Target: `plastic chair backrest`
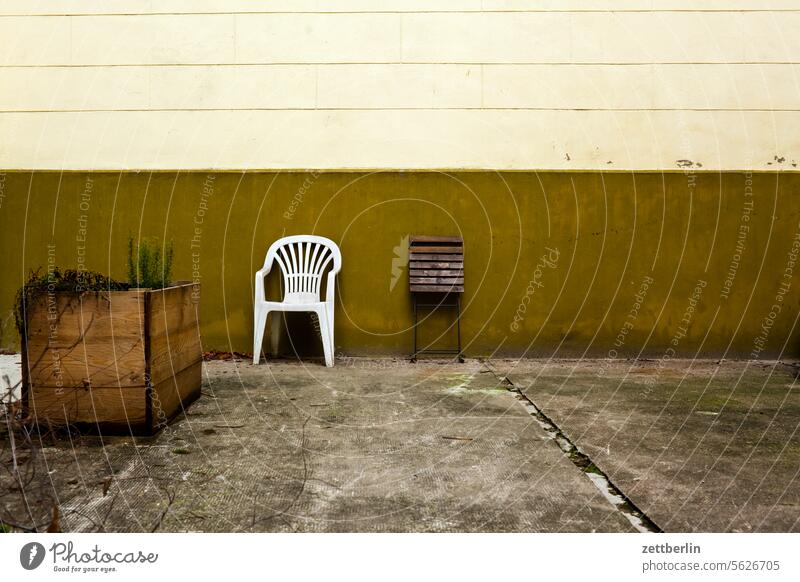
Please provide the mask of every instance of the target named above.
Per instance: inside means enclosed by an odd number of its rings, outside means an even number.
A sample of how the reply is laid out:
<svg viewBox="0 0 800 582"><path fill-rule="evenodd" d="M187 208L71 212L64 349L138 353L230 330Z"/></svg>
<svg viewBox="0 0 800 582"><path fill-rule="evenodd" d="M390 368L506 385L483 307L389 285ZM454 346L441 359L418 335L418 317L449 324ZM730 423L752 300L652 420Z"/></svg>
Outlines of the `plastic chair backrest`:
<svg viewBox="0 0 800 582"><path fill-rule="evenodd" d="M283 275L284 291L283 301L287 303L311 303L320 301L321 281L326 270L332 264L330 274L335 275L341 269L341 254L337 245L329 239L323 237L310 235L296 235L279 239L269 248L264 265L268 270L273 262L277 262ZM327 293L328 300L333 300L333 278L329 277Z"/></svg>

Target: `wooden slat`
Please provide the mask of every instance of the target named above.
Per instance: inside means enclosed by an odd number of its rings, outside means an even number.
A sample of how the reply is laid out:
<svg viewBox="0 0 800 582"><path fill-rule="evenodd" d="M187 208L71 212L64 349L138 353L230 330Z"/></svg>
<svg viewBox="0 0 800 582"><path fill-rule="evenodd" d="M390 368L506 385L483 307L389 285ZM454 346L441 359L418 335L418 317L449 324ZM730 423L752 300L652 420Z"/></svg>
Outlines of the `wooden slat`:
<svg viewBox="0 0 800 582"><path fill-rule="evenodd" d="M464 285L464 281L463 278L445 278L426 277L422 278L410 278L410 285L427 285L431 286L452 285Z"/></svg>
<svg viewBox="0 0 800 582"><path fill-rule="evenodd" d="M463 270L463 262L442 262L420 261L412 260L409 264L409 269L442 269Z"/></svg>
<svg viewBox="0 0 800 582"><path fill-rule="evenodd" d="M409 256L410 260L415 261L463 261L463 254L418 254L414 253Z"/></svg>
<svg viewBox="0 0 800 582"><path fill-rule="evenodd" d="M202 360L201 340L197 324L190 323L182 329L150 338L149 364L151 381L153 385L157 384Z"/></svg>
<svg viewBox="0 0 800 582"><path fill-rule="evenodd" d="M55 346L68 345L82 335L90 333L93 338L119 339L123 337L142 337L143 298L146 291L112 291L110 292L86 292L82 294L73 294L58 292L52 296L42 294L27 306L27 317L29 336L48 335L51 325L56 324L55 332L50 334Z"/></svg>
<svg viewBox="0 0 800 582"><path fill-rule="evenodd" d="M143 340L129 340L113 341L109 339L100 343L88 340L79 343L69 350L61 350L47 346L46 342L34 341L28 343L28 360L33 367L30 372L29 381L32 385L56 387L60 386L69 387L88 385L99 387L136 387L145 385L145 361Z"/></svg>
<svg viewBox="0 0 800 582"><path fill-rule="evenodd" d="M435 269L412 269L408 272L410 277L463 277L463 270Z"/></svg>
<svg viewBox="0 0 800 582"><path fill-rule="evenodd" d="M409 247L409 252L412 254L421 254L419 253L428 254L432 253L449 254L463 254L463 245L441 246L423 245L425 246L415 246Z"/></svg>
<svg viewBox="0 0 800 582"><path fill-rule="evenodd" d="M34 386L28 392L28 406L39 422L45 421L57 426L68 424L81 424L94 425L98 420L107 426L116 426L126 429L129 422L133 427L139 427L146 421L146 400L144 387L132 388L61 388Z"/></svg>
<svg viewBox="0 0 800 582"><path fill-rule="evenodd" d="M445 236L432 236L418 235L409 237L409 244L413 246L418 243L452 243L463 244L463 240L459 237Z"/></svg>
<svg viewBox="0 0 800 582"><path fill-rule="evenodd" d="M449 286L418 285L411 285L410 290L411 292L450 293L463 293L464 289L463 285Z"/></svg>

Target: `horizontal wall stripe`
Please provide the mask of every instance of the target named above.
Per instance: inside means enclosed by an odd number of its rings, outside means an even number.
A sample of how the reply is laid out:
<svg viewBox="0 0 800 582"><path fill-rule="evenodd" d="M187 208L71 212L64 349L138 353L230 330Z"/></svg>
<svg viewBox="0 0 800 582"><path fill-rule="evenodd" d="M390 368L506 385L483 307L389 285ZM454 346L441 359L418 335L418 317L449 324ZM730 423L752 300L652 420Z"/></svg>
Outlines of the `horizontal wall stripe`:
<svg viewBox="0 0 800 582"><path fill-rule="evenodd" d="M143 67L154 68L164 67L171 68L256 66L261 67L304 66L312 65L323 66L380 65L400 65L404 66L427 65L464 65L505 66L582 66L605 67L620 67L674 65L722 66L737 65L800 65L800 60L774 61L730 61L723 63L672 61L667 61L656 63L642 61L616 62L608 62L602 63L573 61L521 62L484 62L480 61L470 62L451 62L445 61L408 63L399 61L388 61L379 63L367 61L359 62L340 62L312 61L306 62L288 61L264 63L254 62L175 63L134 64L132 63L114 64L66 64L31 65L17 64L0 64L0 69L75 69Z"/></svg>
<svg viewBox="0 0 800 582"><path fill-rule="evenodd" d="M423 12L471 12L486 11L520 12L613 11L617 12L648 11L668 12L681 11L709 12L720 11L773 11L796 10L798 5L791 0L707 0L701 4L694 0L666 0L655 2L651 0L360 0L154 0L117 0L113 2L97 0L5 0L0 7L0 15L95 15L176 14L259 13Z"/></svg>
<svg viewBox="0 0 800 582"><path fill-rule="evenodd" d="M677 9L642 8L638 9L582 9L578 10L558 9L496 9L452 10L443 9L419 10L271 10L232 10L184 11L180 12L172 11L108 12L103 11L82 13L78 12L53 12L34 14L28 14L23 11L0 13L0 18L29 17L51 18L56 17L73 17L110 16L119 17L142 16L182 16L205 15L247 15L270 14L281 15L288 14L305 15L322 14L360 14L364 15L381 14L525 14L609 13L684 13L691 14L714 13L740 13L744 14L765 13L795 13L800 11L797 7L778 9L738 9L734 10L726 8L716 9L691 8Z"/></svg>
<svg viewBox="0 0 800 582"><path fill-rule="evenodd" d="M797 109L800 105L800 67L791 65L644 65L626 67L590 66L515 65L511 66L483 66L483 103L492 107L567 107L583 109L705 109L758 110Z"/></svg>
<svg viewBox="0 0 800 582"><path fill-rule="evenodd" d="M176 67L12 68L0 69L0 86L9 89L0 93L0 111L246 110L250 109L470 109L617 110L800 110L800 65L644 65L625 67L586 65L302 65L268 66L237 65L220 67Z"/></svg>
<svg viewBox="0 0 800 582"><path fill-rule="evenodd" d="M403 16L403 60L410 62L418 60L505 62L533 63L538 61L623 62L634 60L638 62L718 62L760 60L793 60L800 54L800 36L793 33L800 27L800 14L789 13L781 15L780 19L769 13L746 16L740 13L709 14L599 13L573 13L568 15L542 14L495 15L422 15L412 14Z"/></svg>
<svg viewBox="0 0 800 582"><path fill-rule="evenodd" d="M96 112L100 113L123 112L246 112L270 111L281 112L324 111L328 112L345 111L493 111L522 111L585 112L693 112L760 112L764 113L777 112L799 112L799 108L756 108L752 109L724 108L596 108L589 109L577 108L539 107L438 107L393 107L367 108L355 106L351 107L312 107L280 108L276 107L222 108L216 107L194 108L130 108L104 109L88 108L52 110L0 110L0 113L79 113Z"/></svg>
<svg viewBox="0 0 800 582"><path fill-rule="evenodd" d="M692 167L701 170L796 170L800 161L800 112L593 111L421 110L412 111L331 110L327 111L251 111L32 113L0 113L0 169L125 170L202 169L339 169L672 170Z"/></svg>
<svg viewBox="0 0 800 582"><path fill-rule="evenodd" d="M800 52L800 12L774 13L638 13L573 13L389 14L291 14L147 16L64 18L9 17L0 19L0 51L4 65L222 63L231 62L265 63L274 62L462 62L507 63L570 62L795 62Z"/></svg>
<svg viewBox="0 0 800 582"><path fill-rule="evenodd" d="M6 173L0 219L0 309L10 315L16 292L31 270L44 270L53 259L63 268L91 268L125 281L129 236L167 238L174 243L174 278L202 280L201 330L204 349L247 351L252 347L252 280L271 242L284 235L305 232L329 237L339 245L345 260L337 281L336 322L337 353L409 355L413 314L405 269L398 272L394 249L413 233L463 234L466 250L462 332L468 355L563 357L609 357L608 350L617 340L615 357L664 357L665 353L689 357L749 357L781 285L800 219L800 174L699 173L695 175L639 173L588 172L375 172L371 173L205 172L162 172ZM761 356L765 359L800 357L800 330L795 324L800 306L800 284L787 289ZM547 271L544 285L531 295L530 282L539 260L550 248L559 254L557 269ZM289 322L295 347L320 345L308 317ZM691 325L673 342L699 280L708 284L696 304ZM9 316L0 327L0 347L19 350L19 337ZM637 305L642 307L622 346L617 337ZM448 312L424 328L434 333L452 323ZM270 297L279 297L279 280L271 275L266 286ZM746 251L740 250L742 225L747 224ZM522 318L518 306L525 296L531 300ZM640 291L642 280L652 281L644 300ZM735 256L739 274L731 278L730 265ZM743 223L743 203L754 208ZM91 188L91 207L82 204Z"/></svg>

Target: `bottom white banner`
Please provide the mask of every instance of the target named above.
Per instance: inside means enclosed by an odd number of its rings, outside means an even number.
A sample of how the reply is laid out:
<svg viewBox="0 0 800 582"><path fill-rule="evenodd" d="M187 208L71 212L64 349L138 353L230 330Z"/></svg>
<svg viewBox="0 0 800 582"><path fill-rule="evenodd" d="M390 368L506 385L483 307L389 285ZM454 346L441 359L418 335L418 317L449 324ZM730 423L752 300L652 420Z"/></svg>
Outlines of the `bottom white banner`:
<svg viewBox="0 0 800 582"><path fill-rule="evenodd" d="M798 534L383 534L82 534L0 535L0 569L4 580L83 579L125 580L158 579L185 575L229 580L239 575L248 580L256 573L260 579L313 579L359 581L408 580L487 580L513 577L526 580L585 578L589 580L800 580Z"/></svg>

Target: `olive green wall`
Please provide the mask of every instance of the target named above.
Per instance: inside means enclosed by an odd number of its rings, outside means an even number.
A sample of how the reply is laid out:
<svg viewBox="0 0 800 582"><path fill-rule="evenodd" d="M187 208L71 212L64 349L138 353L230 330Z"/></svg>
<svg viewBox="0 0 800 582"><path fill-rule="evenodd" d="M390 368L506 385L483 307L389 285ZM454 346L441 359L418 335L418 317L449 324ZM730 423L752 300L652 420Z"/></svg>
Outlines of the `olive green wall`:
<svg viewBox="0 0 800 582"><path fill-rule="evenodd" d="M12 315L13 297L29 270L47 266L49 254L61 267L76 267L85 251L85 267L125 278L128 236L154 236L175 241L175 279L201 278L204 348L252 352L252 280L270 243L282 235L314 232L339 242L345 260L338 282L336 348L343 355L409 353L411 342L411 305L401 250L407 234L461 234L466 244L466 286L463 331L467 355L604 356L797 356L800 352L796 327L800 289L795 273L800 229L800 176L795 173L623 173L493 172L277 173L10 173L0 174L0 300L3 348L19 348ZM291 321L295 339L303 351L313 344L307 319Z"/></svg>

